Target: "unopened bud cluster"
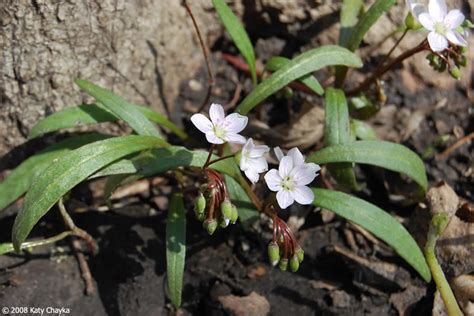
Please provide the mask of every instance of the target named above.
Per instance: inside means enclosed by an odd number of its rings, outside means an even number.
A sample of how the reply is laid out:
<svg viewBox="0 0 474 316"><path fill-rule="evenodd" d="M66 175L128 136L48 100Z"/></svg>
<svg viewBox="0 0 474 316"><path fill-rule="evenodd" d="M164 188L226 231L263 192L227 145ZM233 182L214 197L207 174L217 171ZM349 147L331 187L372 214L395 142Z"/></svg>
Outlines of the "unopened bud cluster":
<svg viewBox="0 0 474 316"><path fill-rule="evenodd" d="M448 50L446 50L442 53L431 53L426 56L429 62L431 67L435 70L439 72L443 72L448 70L451 76L456 79L460 79L461 75L460 67L465 67L467 64L467 59L465 55L467 52L467 47L453 46Z"/></svg>
<svg viewBox="0 0 474 316"><path fill-rule="evenodd" d="M286 271L289 267L292 272L296 272L299 268L300 263L303 261L304 256L304 252L296 240L291 230L285 222L276 216L273 219L273 239L268 246L268 254L270 262L274 266L278 265L281 271Z"/></svg>
<svg viewBox="0 0 474 316"><path fill-rule="evenodd" d="M199 193L195 201L194 210L197 219L203 222L203 226L210 235L214 233L218 226L224 228L230 224L234 224L238 218L238 212L236 206L230 202L225 183L222 175L215 171L210 169L205 169L206 184L202 185Z"/></svg>

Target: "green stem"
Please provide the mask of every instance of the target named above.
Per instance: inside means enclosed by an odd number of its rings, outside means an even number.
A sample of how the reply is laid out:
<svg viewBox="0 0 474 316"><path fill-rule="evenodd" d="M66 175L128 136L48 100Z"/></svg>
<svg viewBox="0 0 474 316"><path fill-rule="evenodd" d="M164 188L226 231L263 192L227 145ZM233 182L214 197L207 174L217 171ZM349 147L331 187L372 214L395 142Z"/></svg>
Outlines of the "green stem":
<svg viewBox="0 0 474 316"><path fill-rule="evenodd" d="M453 292L437 260L435 252L436 241L446 227L449 220L448 216L444 213L439 213L434 215L430 224L427 240L424 251L425 257L432 274L434 280L440 293L449 316L461 316L463 315L458 305Z"/></svg>
<svg viewBox="0 0 474 316"><path fill-rule="evenodd" d="M48 238L39 240L27 241L22 243L20 247L20 249L32 248L45 245L54 243L67 237L68 236L73 234L73 232L71 231L65 231L55 236ZM12 243L3 243L5 244L0 244L0 254L3 254L14 251L14 248Z"/></svg>

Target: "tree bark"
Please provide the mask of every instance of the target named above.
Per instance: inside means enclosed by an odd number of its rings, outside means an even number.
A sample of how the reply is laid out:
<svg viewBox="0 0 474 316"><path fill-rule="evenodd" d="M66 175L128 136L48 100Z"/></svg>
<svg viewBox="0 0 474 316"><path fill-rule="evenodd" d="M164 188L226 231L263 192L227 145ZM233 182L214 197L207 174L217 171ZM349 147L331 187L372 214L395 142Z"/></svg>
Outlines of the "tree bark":
<svg viewBox="0 0 474 316"><path fill-rule="evenodd" d="M79 91L73 82L77 78L87 79L112 90L131 102L148 105L163 113L167 106L172 112L174 100L178 93L179 83L183 80L191 78L199 66L203 65L203 58L191 22L179 0L166 1L162 0L72 0L68 1L48 0L3 0L0 7L0 157L26 140L30 128L41 118L66 106L78 105L91 99ZM210 0L195 0L191 4L205 38L216 38L222 29L211 9Z"/></svg>

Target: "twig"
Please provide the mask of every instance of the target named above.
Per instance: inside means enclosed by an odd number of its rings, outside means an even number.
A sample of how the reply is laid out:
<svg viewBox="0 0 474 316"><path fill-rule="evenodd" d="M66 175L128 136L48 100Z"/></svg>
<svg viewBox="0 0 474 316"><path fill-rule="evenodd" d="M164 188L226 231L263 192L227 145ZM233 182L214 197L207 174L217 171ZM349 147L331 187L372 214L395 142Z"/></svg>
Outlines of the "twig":
<svg viewBox="0 0 474 316"><path fill-rule="evenodd" d="M474 140L474 132L471 132L471 133L461 138L457 141L451 146L446 149L441 153L435 156L436 160L439 160L445 158L451 154L454 151L463 145L470 142L473 138Z"/></svg>
<svg viewBox="0 0 474 316"><path fill-rule="evenodd" d="M81 248L80 241L72 237L71 241L73 250L74 250L85 285L85 294L89 296L95 293L95 288L89 267ZM73 235L80 238L84 240L93 254L96 254L98 251L98 247L94 239L85 231L77 227L68 213L64 205L63 198L61 198L58 202L59 209L64 221L66 226L70 229Z"/></svg>
<svg viewBox="0 0 474 316"><path fill-rule="evenodd" d="M210 60L207 47L204 42L201 33L191 9L186 0L183 0L183 4L192 20L195 29L198 37L199 41L204 57L208 74L208 84L209 84L207 93L205 98L197 112L201 112L206 105L209 101L215 81L213 73L211 67Z"/></svg>
<svg viewBox="0 0 474 316"><path fill-rule="evenodd" d="M71 241L72 246L74 250L79 266L81 273L81 275L84 281L85 285L85 293L88 297L89 296L93 295L95 292L95 288L90 270L89 266L82 251L80 243L78 239L72 238Z"/></svg>
<svg viewBox="0 0 474 316"><path fill-rule="evenodd" d="M64 221L67 228L71 230L73 235L79 237L85 241L89 248L92 253L95 254L98 252L98 248L97 244L93 238L93 237L88 234L87 232L76 226L72 219L68 213L64 205L63 199L61 198L58 202L59 209Z"/></svg>

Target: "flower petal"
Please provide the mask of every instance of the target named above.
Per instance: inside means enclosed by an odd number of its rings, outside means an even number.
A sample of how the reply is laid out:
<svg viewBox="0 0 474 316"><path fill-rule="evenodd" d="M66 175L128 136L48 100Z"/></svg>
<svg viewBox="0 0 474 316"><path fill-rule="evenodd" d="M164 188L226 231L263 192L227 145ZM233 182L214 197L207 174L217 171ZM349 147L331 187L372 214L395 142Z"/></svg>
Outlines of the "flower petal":
<svg viewBox="0 0 474 316"><path fill-rule="evenodd" d="M302 165L304 162L304 157L297 147L290 149L287 154L288 156L292 157L294 166Z"/></svg>
<svg viewBox="0 0 474 316"><path fill-rule="evenodd" d="M312 182L316 177L316 173L309 167L305 165L301 165L296 167L291 171L291 177L293 180L296 186L304 186Z"/></svg>
<svg viewBox="0 0 474 316"><path fill-rule="evenodd" d="M466 17L462 14L460 10L455 9L450 11L449 12L444 19L444 24L451 30L453 30L460 26L464 21Z"/></svg>
<svg viewBox="0 0 474 316"><path fill-rule="evenodd" d="M319 165L314 163L308 163L304 164L309 168L310 168L311 172L312 172L316 173L320 171L321 169Z"/></svg>
<svg viewBox="0 0 474 316"><path fill-rule="evenodd" d="M269 152L270 148L268 146L264 145L256 145L250 152L250 157L255 158L263 157L264 154Z"/></svg>
<svg viewBox="0 0 474 316"><path fill-rule="evenodd" d="M225 135L225 140L230 143L241 144L245 144L246 142L246 140L243 136L236 133L231 132L227 132L226 137Z"/></svg>
<svg viewBox="0 0 474 316"><path fill-rule="evenodd" d="M213 131L209 131L205 133L206 138L209 143L216 144L223 144L225 141L222 139L217 137Z"/></svg>
<svg viewBox="0 0 474 316"><path fill-rule="evenodd" d="M289 206L294 203L294 199L291 193L287 191L283 190L279 191L278 191L276 195L277 201L279 205L282 209L286 209Z"/></svg>
<svg viewBox="0 0 474 316"><path fill-rule="evenodd" d="M254 158L250 159L250 162L251 168L255 170L256 172L261 173L267 170L268 170L268 164L264 157L260 157L258 158Z"/></svg>
<svg viewBox="0 0 474 316"><path fill-rule="evenodd" d="M440 22L444 19L447 13L447 8L446 4L444 0L430 0L428 5L429 13L434 19L435 21Z"/></svg>
<svg viewBox="0 0 474 316"><path fill-rule="evenodd" d="M428 41L431 48L434 52L437 52L442 51L448 47L448 43L447 39L443 36L435 32L430 32L428 35Z"/></svg>
<svg viewBox="0 0 474 316"><path fill-rule="evenodd" d="M241 115L237 113L233 113L224 118L224 125L227 131L230 132L238 133L242 131L246 126L248 122L248 117Z"/></svg>
<svg viewBox="0 0 474 316"><path fill-rule="evenodd" d="M244 172L247 178L253 183L257 183L260 177L259 178L259 173L254 170L250 168L251 169L248 169Z"/></svg>
<svg viewBox="0 0 474 316"><path fill-rule="evenodd" d="M293 165L293 160L292 158L288 156L284 156L281 160L279 166L279 173L282 178L290 175L291 170L292 171L294 164Z"/></svg>
<svg viewBox="0 0 474 316"><path fill-rule="evenodd" d="M422 13L426 12L426 9L424 5L415 0L407 0L406 3L411 12L416 19L418 19L418 16Z"/></svg>
<svg viewBox="0 0 474 316"><path fill-rule="evenodd" d="M191 116L191 120L194 125L202 132L205 133L211 130L212 130L212 126L213 126L211 122L207 117L202 114L195 114Z"/></svg>
<svg viewBox="0 0 474 316"><path fill-rule="evenodd" d="M214 103L210 106L209 114L212 122L212 123L217 124L217 123L221 123L224 119L225 117L225 113L223 108L220 104Z"/></svg>
<svg viewBox="0 0 474 316"><path fill-rule="evenodd" d="M268 187L271 191L278 191L282 189L281 186L282 179L276 169L272 169L266 173L264 177L266 183Z"/></svg>
<svg viewBox="0 0 474 316"><path fill-rule="evenodd" d="M281 160L284 156L283 152L282 151L279 147L275 147L274 150L276 156L279 161L281 161Z"/></svg>
<svg viewBox="0 0 474 316"><path fill-rule="evenodd" d="M249 159L244 157L245 156L242 156L239 163L239 167L241 171L246 171L250 167L249 163Z"/></svg>
<svg viewBox="0 0 474 316"><path fill-rule="evenodd" d="M421 13L418 17L418 19L421 25L426 29L430 31L434 31L435 25L436 22L435 22L430 14L426 13Z"/></svg>
<svg viewBox="0 0 474 316"><path fill-rule="evenodd" d="M294 198L299 204L306 205L310 204L313 202L314 198L314 194L312 190L309 187L305 186L296 186L292 192L293 199Z"/></svg>
<svg viewBox="0 0 474 316"><path fill-rule="evenodd" d="M459 46L467 46L468 44L466 40L462 37L462 35L455 31L449 31L446 35L447 39L452 43Z"/></svg>

